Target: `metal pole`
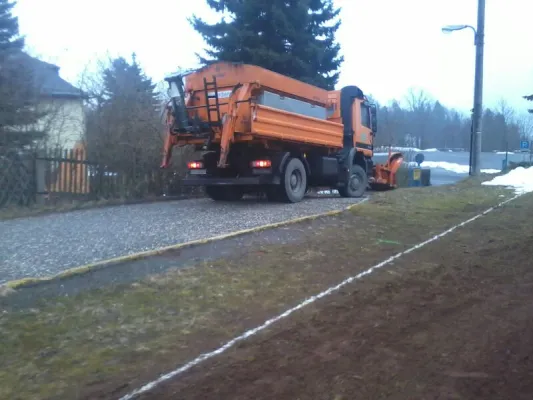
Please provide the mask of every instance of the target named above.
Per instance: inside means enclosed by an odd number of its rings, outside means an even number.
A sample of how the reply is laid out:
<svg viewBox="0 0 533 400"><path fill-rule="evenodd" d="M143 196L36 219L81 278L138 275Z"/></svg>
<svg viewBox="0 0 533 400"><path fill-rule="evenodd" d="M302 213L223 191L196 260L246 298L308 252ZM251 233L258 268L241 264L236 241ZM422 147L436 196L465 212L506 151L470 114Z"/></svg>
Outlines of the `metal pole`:
<svg viewBox="0 0 533 400"><path fill-rule="evenodd" d="M471 122L470 137L469 156L469 175L472 176L472 164L473 146L473 139L474 135L473 122L473 112L474 110L472 108L471 113Z"/></svg>
<svg viewBox="0 0 533 400"><path fill-rule="evenodd" d="M481 142L482 122L482 117L483 73L484 38L485 18L485 0L478 0L478 18L476 35L475 40L476 49L475 72L474 102L473 123L472 170L472 175L480 175L480 169Z"/></svg>

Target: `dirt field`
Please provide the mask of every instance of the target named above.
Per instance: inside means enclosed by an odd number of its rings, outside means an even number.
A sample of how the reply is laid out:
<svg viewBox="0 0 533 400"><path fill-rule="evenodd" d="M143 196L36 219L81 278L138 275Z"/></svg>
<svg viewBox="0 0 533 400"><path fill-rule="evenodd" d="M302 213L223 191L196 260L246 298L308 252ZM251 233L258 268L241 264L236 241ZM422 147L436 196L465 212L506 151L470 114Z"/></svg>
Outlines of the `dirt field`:
<svg viewBox="0 0 533 400"><path fill-rule="evenodd" d="M343 290L301 310L262 333L141 396L146 399L354 399L473 398L530 399L527 357L529 349L529 321L533 275L528 271L533 233L533 196L527 195L431 244L404 257L375 274L347 286ZM511 195L503 189L483 187L473 180L450 187L410 189L376 194L370 202L340 216L303 223L291 228L299 230L299 241L278 245L257 246L244 254L152 276L132 284L111 285L72 296L48 297L20 310L15 293L0 297L0 399L116 399L207 351L214 350L232 338L337 283L373 265L491 207ZM179 261L180 253L166 255Z"/></svg>
<svg viewBox="0 0 533 400"><path fill-rule="evenodd" d="M202 365L142 397L147 399L401 399L533 399L533 258L533 198L527 196L396 262L390 269L358 282L293 316L273 329Z"/></svg>

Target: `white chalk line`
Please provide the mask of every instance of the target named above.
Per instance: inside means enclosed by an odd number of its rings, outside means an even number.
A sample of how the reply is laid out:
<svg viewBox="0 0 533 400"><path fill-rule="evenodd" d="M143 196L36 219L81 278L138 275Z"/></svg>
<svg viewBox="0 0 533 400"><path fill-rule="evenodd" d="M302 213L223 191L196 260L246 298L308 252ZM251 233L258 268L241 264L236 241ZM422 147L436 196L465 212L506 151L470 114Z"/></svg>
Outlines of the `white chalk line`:
<svg viewBox="0 0 533 400"><path fill-rule="evenodd" d="M335 286L331 287L320 293L305 300L294 307L287 310L281 314L266 321L261 325L245 332L239 336L232 339L222 346L215 350L207 353L202 354L195 359L172 371L167 373L124 396L119 400L128 400L132 399L136 396L149 391L165 381L185 372L197 365L224 352L238 343L264 330L273 324L289 316L295 312L312 303L337 291L343 287L370 274L404 255L412 252L449 234L457 229L466 225L476 220L502 206L520 197L523 194L519 194L498 204L471 218L460 223L441 233L402 252L398 253L362 272L354 276L348 278Z"/></svg>

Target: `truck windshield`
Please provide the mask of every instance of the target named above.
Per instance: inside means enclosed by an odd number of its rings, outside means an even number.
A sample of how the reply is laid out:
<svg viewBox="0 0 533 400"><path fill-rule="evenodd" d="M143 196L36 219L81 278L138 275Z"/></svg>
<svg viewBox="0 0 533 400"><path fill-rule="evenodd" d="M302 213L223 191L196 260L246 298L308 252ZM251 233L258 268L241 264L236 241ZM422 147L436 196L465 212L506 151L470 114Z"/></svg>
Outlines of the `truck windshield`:
<svg viewBox="0 0 533 400"><path fill-rule="evenodd" d="M168 95L172 98L178 99L180 98L180 94L178 86L176 82L177 81L170 81L169 84Z"/></svg>

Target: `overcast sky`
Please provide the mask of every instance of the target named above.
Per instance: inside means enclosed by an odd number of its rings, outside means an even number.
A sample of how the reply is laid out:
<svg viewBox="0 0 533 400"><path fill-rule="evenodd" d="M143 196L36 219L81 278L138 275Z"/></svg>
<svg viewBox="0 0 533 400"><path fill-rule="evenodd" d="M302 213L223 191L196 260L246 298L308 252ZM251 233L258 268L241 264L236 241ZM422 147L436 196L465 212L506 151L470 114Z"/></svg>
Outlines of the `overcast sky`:
<svg viewBox="0 0 533 400"><path fill-rule="evenodd" d="M421 87L445 105L467 111L472 108L474 60L475 53L473 31L467 30L446 35L441 32L441 26L448 24L465 24L476 25L477 0L335 0L336 4L342 7L342 24L337 37L345 57L339 86L354 84L384 103L393 98L402 99L409 87ZM218 17L207 6L204 0L19 0L14 12L19 18L20 29L32 53L60 66L63 78L75 83L87 64L106 54L128 56L134 51L146 73L157 81L179 67L189 68L197 65L195 53L204 47L203 39L189 26L186 18L194 13L214 22ZM484 104L492 107L503 97L520 111L528 106L521 96L533 93L533 26L530 22L533 9L533 0L486 0L486 26Z"/></svg>

